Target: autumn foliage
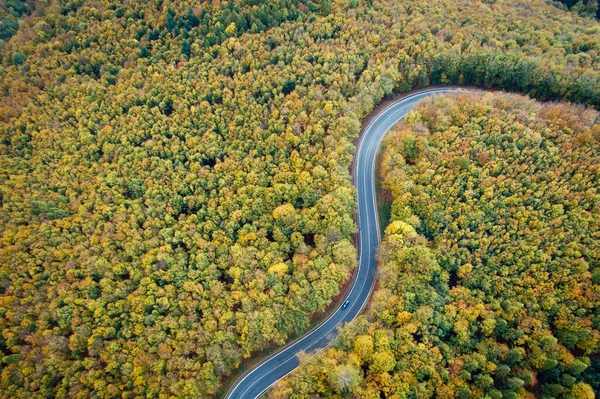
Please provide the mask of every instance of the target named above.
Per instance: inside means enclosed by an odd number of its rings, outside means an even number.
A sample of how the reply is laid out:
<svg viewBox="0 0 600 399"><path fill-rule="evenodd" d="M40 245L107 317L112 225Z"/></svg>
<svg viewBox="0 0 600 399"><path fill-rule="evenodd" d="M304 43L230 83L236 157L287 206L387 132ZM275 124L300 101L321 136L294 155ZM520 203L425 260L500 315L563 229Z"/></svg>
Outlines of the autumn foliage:
<svg viewBox="0 0 600 399"><path fill-rule="evenodd" d="M303 398L317 393L322 397L377 398L381 397L490 398L519 397L594 398L592 387L598 389L597 371L600 348L600 210L600 128L598 112L584 107L553 103L542 104L518 95L477 93L427 99L405 119L404 123L387 137L381 164L384 186L393 194L392 215L379 255L381 263L380 287L367 314L343 328L336 347L306 360L299 370L282 382L270 393L272 398Z"/></svg>
<svg viewBox="0 0 600 399"><path fill-rule="evenodd" d="M121 397L211 397L234 370L255 351L284 342L292 333L305 330L311 317L329 304L356 265L356 251L352 245L354 196L349 170L361 121L386 95L432 84L461 83L520 90L544 99L565 99L600 106L599 30L596 22L560 10L540 0L523 2L385 1L151 1L64 0L29 2L17 18L3 9L1 17L10 23L0 45L0 386L3 397ZM342 366L336 372L354 382L358 373Z"/></svg>

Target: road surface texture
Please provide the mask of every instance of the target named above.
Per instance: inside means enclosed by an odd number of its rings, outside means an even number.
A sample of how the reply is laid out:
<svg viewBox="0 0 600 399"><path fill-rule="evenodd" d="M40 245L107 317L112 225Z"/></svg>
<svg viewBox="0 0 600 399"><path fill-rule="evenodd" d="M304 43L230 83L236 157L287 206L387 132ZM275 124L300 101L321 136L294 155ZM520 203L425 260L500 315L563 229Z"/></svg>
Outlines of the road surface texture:
<svg viewBox="0 0 600 399"><path fill-rule="evenodd" d="M350 301L345 310L340 306L322 323L302 337L292 342L254 367L239 378L225 396L226 399L254 399L259 397L272 385L295 369L299 363L296 355L301 351L310 352L316 349L327 347L337 335L337 327L354 319L362 310L369 298L375 282L377 263L375 256L380 240L375 194L375 161L382 139L392 126L404 117L415 104L425 97L462 89L449 87L425 90L413 93L389 105L374 117L363 133L355 155L354 170L354 179L357 191L359 238L359 265L353 285L344 301Z"/></svg>

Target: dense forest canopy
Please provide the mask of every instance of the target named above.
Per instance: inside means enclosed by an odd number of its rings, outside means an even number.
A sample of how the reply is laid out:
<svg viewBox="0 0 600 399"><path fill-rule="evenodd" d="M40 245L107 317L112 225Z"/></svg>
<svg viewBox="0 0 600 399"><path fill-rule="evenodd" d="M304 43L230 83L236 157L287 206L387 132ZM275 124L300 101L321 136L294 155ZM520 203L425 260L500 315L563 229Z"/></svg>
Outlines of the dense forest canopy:
<svg viewBox="0 0 600 399"><path fill-rule="evenodd" d="M367 313L344 328L335 347L305 361L301 368L275 387L272 398L344 397L355 398L405 397L466 398L592 398L600 388L600 192L600 113L583 107L553 103L541 104L517 95L480 93L425 99L386 140L380 166L384 186L393 195L392 214L379 255L381 263L380 286Z"/></svg>
<svg viewBox="0 0 600 399"><path fill-rule="evenodd" d="M595 17L600 20L600 9L598 6L598 0L559 0L562 5L566 6L570 10L578 13L585 16Z"/></svg>
<svg viewBox="0 0 600 399"><path fill-rule="evenodd" d="M29 0L25 1L21 0L3 0L0 4L0 49L4 46L9 39L16 34L19 29L19 26L23 24L23 19L31 15L32 13L41 2L37 2L34 0ZM39 7L39 9L44 7Z"/></svg>
<svg viewBox="0 0 600 399"><path fill-rule="evenodd" d="M461 83L519 90L543 99L568 99L600 107L599 26L594 21L538 1L463 2L414 0L404 2L380 1L174 1L116 2L99 0L62 0L31 4L32 17L23 19L0 50L0 207L0 385L4 397L210 397L251 352L282 342L292 333L306 328L312 315L330 303L356 263L356 251L352 245L354 193L348 171L362 119L386 95L432 84Z"/></svg>

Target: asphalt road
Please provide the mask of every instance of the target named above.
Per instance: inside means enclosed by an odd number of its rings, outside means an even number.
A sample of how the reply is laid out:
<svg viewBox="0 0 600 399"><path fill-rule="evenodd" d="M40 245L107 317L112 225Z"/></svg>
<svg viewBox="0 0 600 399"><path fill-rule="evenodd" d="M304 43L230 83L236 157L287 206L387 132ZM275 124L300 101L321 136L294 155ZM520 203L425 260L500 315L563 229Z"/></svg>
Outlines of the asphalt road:
<svg viewBox="0 0 600 399"><path fill-rule="evenodd" d="M317 327L271 356L240 377L226 395L225 399L254 399L259 397L273 384L294 370L298 365L297 353L301 351L309 352L328 346L337 335L337 327L354 319L364 307L373 289L376 273L377 263L375 258L376 250L380 242L380 232L376 207L374 173L376 156L383 138L393 125L403 118L416 103L425 97L461 89L455 88L443 88L426 90L413 93L391 104L374 117L363 133L355 156L354 171L354 179L357 190L359 237L359 266L354 282L345 300L350 302L346 309L338 308L323 322Z"/></svg>

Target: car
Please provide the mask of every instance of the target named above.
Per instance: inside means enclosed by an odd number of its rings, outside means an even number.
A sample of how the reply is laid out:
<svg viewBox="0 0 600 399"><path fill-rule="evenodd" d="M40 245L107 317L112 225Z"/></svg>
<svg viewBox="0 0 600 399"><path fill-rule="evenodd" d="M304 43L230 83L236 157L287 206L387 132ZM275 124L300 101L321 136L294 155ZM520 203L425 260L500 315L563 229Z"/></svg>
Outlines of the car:
<svg viewBox="0 0 600 399"><path fill-rule="evenodd" d="M351 301L348 300L344 301L344 302L341 307L342 309L346 309L349 306L350 302Z"/></svg>

